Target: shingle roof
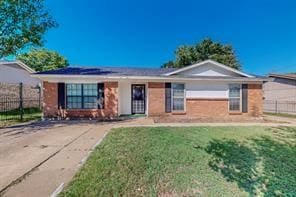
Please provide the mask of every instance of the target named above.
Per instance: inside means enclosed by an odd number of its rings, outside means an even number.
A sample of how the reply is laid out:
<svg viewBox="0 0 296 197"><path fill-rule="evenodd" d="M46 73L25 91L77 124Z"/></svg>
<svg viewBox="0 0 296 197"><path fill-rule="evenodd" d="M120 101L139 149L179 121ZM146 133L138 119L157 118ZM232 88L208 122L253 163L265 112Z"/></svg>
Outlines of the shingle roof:
<svg viewBox="0 0 296 197"><path fill-rule="evenodd" d="M289 79L296 80L296 74L279 74L271 73L273 74L269 74L269 77L281 78L285 79Z"/></svg>
<svg viewBox="0 0 296 197"><path fill-rule="evenodd" d="M160 77L164 78L171 79L179 78L180 76L174 76L176 75L168 76L163 75L178 69L176 68L133 68L113 67L69 67L53 70L34 73L39 76L46 75L69 75L73 76L77 75L77 76L81 75L86 76L119 77ZM267 79L263 77L256 76L251 78L243 77L218 76L217 76L181 76L182 79L186 79L207 80L235 80L242 81L240 80L247 81L267 81Z"/></svg>
<svg viewBox="0 0 296 197"><path fill-rule="evenodd" d="M63 68L54 70L39 72L35 74L42 75L44 74L49 75L47 74L54 75L91 75L118 76L159 76L172 71L176 70L176 68L130 68L110 67L92 67L94 68L86 67L66 67L68 68Z"/></svg>

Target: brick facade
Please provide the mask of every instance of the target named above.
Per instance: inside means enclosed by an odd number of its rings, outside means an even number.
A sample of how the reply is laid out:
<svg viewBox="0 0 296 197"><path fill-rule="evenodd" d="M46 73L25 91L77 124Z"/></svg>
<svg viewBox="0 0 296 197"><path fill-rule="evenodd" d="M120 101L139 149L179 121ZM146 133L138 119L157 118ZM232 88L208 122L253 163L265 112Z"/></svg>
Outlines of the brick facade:
<svg viewBox="0 0 296 197"><path fill-rule="evenodd" d="M186 99L186 115L187 115L191 117L197 116L195 117L222 117L245 116L260 117L263 113L263 96L262 85L260 84L248 84L248 111L247 113L243 113L229 112L228 107L228 99Z"/></svg>
<svg viewBox="0 0 296 197"><path fill-rule="evenodd" d="M165 83L157 82L149 82L147 91L148 111L148 116L183 116L196 118L203 117L219 117L250 116L257 117L262 115L262 84L248 84L248 113L230 113L228 109L228 99L194 98L190 98L186 99L186 111L182 113L165 113ZM112 118L118 116L118 82L105 82L105 87L104 91L105 95L105 105L104 109L93 109L67 110L61 111L66 117L84 118L88 117L95 118ZM44 82L43 86L44 90L44 113L46 117L58 117L61 113L58 109L58 87L57 83Z"/></svg>
<svg viewBox="0 0 296 197"><path fill-rule="evenodd" d="M229 115L228 110L228 99L186 99L186 115L190 116L199 117L219 116L225 116Z"/></svg>
<svg viewBox="0 0 296 197"><path fill-rule="evenodd" d="M148 85L148 116L155 116L166 115L165 110L165 83L149 82Z"/></svg>
<svg viewBox="0 0 296 197"><path fill-rule="evenodd" d="M222 117L224 118L238 116L247 116L258 117L262 115L262 101L263 97L262 92L262 84L248 84L248 113L233 113L229 112L228 107L228 99L220 98L215 99L209 98L187 98L186 103L185 112L171 113L165 113L165 83L149 83L148 86L149 90L148 97L149 106L148 104L148 116L175 116L200 117Z"/></svg>
<svg viewBox="0 0 296 197"><path fill-rule="evenodd" d="M43 89L44 87L44 113L45 117L56 117L60 116L74 118L112 118L118 116L118 82L104 82L104 91L105 97L104 109L74 109L58 110L58 87L57 83L44 82Z"/></svg>
<svg viewBox="0 0 296 197"><path fill-rule="evenodd" d="M248 115L253 116L261 116L263 113L263 93L262 84L249 84L248 87Z"/></svg>
<svg viewBox="0 0 296 197"><path fill-rule="evenodd" d="M52 83L44 81L43 84L43 106L44 116L47 117L57 117L58 115L58 84L56 83Z"/></svg>

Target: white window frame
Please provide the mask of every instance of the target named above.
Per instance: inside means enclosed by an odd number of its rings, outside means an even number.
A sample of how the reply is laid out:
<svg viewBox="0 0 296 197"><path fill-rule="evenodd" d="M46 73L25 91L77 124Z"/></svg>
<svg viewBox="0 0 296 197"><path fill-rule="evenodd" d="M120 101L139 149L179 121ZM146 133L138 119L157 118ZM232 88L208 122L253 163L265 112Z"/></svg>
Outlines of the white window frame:
<svg viewBox="0 0 296 197"><path fill-rule="evenodd" d="M242 112L242 84L236 83L230 83L232 84L228 84L228 111L231 112ZM239 98L237 97L230 97L230 86L232 85L239 85L240 87L240 95L239 99L240 97L240 101L239 104L240 102L239 110L230 110L230 98Z"/></svg>
<svg viewBox="0 0 296 197"><path fill-rule="evenodd" d="M186 110L186 84L184 83L171 83L171 111L174 112L185 112ZM184 109L182 110L174 110L173 107L174 103L173 105L174 100L173 89L173 84L180 84L184 85L184 89L183 102Z"/></svg>

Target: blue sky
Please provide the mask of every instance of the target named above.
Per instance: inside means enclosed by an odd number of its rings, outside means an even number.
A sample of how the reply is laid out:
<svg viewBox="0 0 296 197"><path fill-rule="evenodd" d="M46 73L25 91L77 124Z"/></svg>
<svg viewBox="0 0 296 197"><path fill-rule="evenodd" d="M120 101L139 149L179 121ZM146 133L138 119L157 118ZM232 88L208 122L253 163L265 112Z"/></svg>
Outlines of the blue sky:
<svg viewBox="0 0 296 197"><path fill-rule="evenodd" d="M67 57L71 65L82 65L127 66L158 67L165 62L174 58L174 52L177 46L184 44L193 44L207 37L233 46L242 65L244 71L256 74L265 74L271 72L287 72L296 71L296 0L284 0L280 1L274 0L223 0L202 1L196 0L182 0L178 1L170 0L149 0L145 1L135 0L75 0L71 1L65 0L47 0L46 5L59 24L59 28L50 30L46 35L45 47L57 51Z"/></svg>

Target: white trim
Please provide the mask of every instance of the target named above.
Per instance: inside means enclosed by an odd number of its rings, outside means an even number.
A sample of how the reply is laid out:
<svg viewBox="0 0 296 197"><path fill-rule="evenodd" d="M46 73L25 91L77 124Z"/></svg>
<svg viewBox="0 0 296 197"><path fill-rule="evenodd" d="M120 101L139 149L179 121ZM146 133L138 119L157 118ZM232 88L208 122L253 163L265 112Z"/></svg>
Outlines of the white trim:
<svg viewBox="0 0 296 197"><path fill-rule="evenodd" d="M9 61L5 62L0 62L0 65L7 65L14 64L18 65L22 68L29 72L31 74L35 73L35 70L31 68L22 62L20 61Z"/></svg>
<svg viewBox="0 0 296 197"><path fill-rule="evenodd" d="M100 80L104 81L117 80L115 81L126 80L144 80L156 82L160 81L161 82L166 81L170 82L171 81L220 81L243 82L261 82L266 81L265 79L255 78L256 77L248 78L221 78L217 79L213 78L198 78L174 77L170 77L162 76L164 77L140 76L106 76L84 75L62 75L40 74L31 74L32 78L33 77L39 78L45 81L56 82L63 82L67 81L72 82L76 80L81 80L82 83L83 81L87 79L96 81ZM157 81L154 80L159 80Z"/></svg>
<svg viewBox="0 0 296 197"><path fill-rule="evenodd" d="M252 76L237 70L225 65L212 60L207 60L191 65L187 66L183 68L176 70L175 71L164 74L164 76L170 76L174 74L178 73L195 68L203 65L207 63L210 63L217 66L229 71L231 71L238 74L244 76L244 77L248 77L250 78L254 76Z"/></svg>

